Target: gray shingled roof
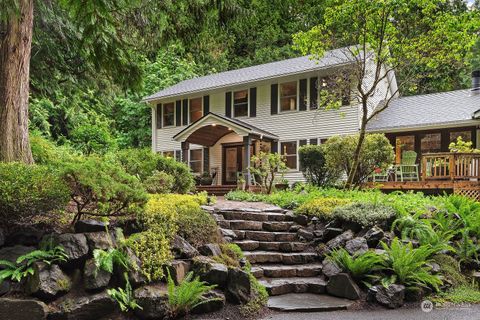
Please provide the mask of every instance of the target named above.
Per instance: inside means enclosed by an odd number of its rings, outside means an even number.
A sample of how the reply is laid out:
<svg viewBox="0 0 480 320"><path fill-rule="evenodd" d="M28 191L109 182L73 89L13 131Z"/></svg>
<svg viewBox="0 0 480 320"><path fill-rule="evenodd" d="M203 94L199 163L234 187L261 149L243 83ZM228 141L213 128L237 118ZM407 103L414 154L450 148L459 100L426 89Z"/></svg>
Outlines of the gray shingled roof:
<svg viewBox="0 0 480 320"><path fill-rule="evenodd" d="M457 124L470 121L474 122L474 113L480 109L480 94L472 95L471 90L462 90L398 98L392 101L389 107L374 118L370 122L367 129L371 131L381 131L396 130L411 128L431 126L435 125L439 126Z"/></svg>
<svg viewBox="0 0 480 320"><path fill-rule="evenodd" d="M272 78L296 74L325 68L343 64L353 61L349 56L349 52L346 48L341 48L325 52L327 53L319 60L310 58L312 56L306 56L295 58L259 65L218 73L186 80L158 92L143 99L146 102L164 98L199 92L209 90L233 86L256 81L266 80Z"/></svg>

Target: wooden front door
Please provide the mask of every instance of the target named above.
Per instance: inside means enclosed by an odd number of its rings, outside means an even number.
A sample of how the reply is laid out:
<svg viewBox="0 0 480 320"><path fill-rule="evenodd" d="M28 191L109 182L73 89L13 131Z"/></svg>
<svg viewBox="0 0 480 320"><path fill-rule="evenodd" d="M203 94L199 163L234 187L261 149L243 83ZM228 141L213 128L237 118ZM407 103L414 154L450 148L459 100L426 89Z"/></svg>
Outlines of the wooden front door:
<svg viewBox="0 0 480 320"><path fill-rule="evenodd" d="M237 172L241 172L243 163L242 161L243 157L243 153L242 151L243 147L240 145L233 146L223 146L222 176L222 183L226 185L233 184L237 184Z"/></svg>

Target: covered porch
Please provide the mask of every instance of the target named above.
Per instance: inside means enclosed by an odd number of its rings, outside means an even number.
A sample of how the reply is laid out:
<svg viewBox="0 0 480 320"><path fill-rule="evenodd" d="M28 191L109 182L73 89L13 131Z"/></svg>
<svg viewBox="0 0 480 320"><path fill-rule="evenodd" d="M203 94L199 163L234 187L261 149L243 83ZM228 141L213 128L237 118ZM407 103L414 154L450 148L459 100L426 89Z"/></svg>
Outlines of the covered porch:
<svg viewBox="0 0 480 320"><path fill-rule="evenodd" d="M250 171L250 162L251 156L257 154L261 151L266 152L277 152L278 136L239 120L230 118L214 113L209 113L190 125L173 137L175 141L181 142L182 160L190 166L196 175L203 175L207 173L213 178L211 183L200 186L200 189L208 189L220 193L236 188L238 177L243 176L247 187L252 183Z"/></svg>

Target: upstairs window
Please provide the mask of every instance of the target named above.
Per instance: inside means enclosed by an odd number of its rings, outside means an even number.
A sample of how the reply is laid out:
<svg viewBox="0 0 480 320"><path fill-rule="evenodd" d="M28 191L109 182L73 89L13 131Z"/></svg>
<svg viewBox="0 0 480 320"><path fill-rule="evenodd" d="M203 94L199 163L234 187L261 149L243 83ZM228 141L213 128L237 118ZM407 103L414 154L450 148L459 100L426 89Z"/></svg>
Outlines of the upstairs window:
<svg viewBox="0 0 480 320"><path fill-rule="evenodd" d="M234 92L233 97L233 101L234 117L241 117L248 116L248 90L241 90L243 91L238 91Z"/></svg>
<svg viewBox="0 0 480 320"><path fill-rule="evenodd" d="M174 125L175 115L175 109L174 104L172 101L171 103L167 103L163 105L163 126L165 127Z"/></svg>
<svg viewBox="0 0 480 320"><path fill-rule="evenodd" d="M293 82L289 82L280 84L280 111L290 111L297 110L297 83L298 82L294 81Z"/></svg>
<svg viewBox="0 0 480 320"><path fill-rule="evenodd" d="M296 140L291 142L282 142L281 145L281 154L285 159L286 164L288 168L297 170L297 144Z"/></svg>
<svg viewBox="0 0 480 320"><path fill-rule="evenodd" d="M196 121L202 117L203 113L202 103L202 99L201 97L199 98L191 99L190 102L190 123L192 123Z"/></svg>

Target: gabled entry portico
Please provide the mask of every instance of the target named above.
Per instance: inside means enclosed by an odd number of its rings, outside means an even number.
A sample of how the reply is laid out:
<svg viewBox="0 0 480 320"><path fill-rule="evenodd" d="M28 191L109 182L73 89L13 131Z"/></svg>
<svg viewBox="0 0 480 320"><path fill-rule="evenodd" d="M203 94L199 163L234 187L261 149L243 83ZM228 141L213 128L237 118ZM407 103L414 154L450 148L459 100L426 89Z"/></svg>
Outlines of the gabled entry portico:
<svg viewBox="0 0 480 320"><path fill-rule="evenodd" d="M217 184L235 184L238 171L244 174L247 185L251 183L250 168L250 159L253 154L257 154L262 149L267 149L267 151L276 152L277 143L271 143L278 141L278 136L239 120L226 117L213 113L209 113L190 125L173 137L175 141L181 142L182 148L182 160L189 164L189 150L193 144L205 147L208 156L204 156L204 170L212 170L210 163L217 163L221 164L220 172L216 172L219 176L217 180ZM234 142L228 143L221 143L220 140L226 140L227 136L234 140ZM217 150L221 150L221 152L212 152Z"/></svg>

